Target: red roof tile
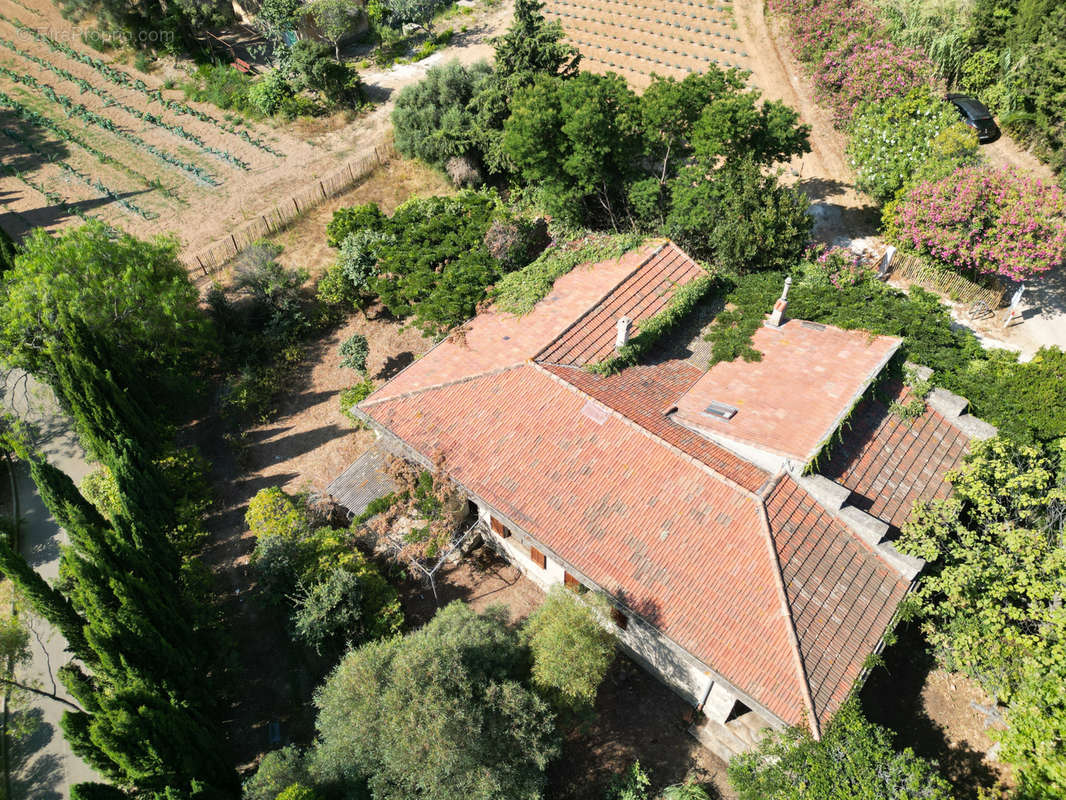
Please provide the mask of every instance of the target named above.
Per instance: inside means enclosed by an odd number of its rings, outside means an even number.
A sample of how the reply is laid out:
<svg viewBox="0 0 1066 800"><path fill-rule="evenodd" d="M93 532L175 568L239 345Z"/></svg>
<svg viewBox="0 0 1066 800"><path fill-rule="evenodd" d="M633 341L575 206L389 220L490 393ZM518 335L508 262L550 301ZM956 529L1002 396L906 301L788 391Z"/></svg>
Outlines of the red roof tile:
<svg viewBox="0 0 1066 800"><path fill-rule="evenodd" d="M577 319L570 328L538 354L537 360L546 363L580 366L601 361L614 354L617 320L627 316L633 323L630 335L634 336L639 332L640 322L653 316L666 307L676 288L705 273L703 269L672 243L667 242L585 314Z"/></svg>
<svg viewBox="0 0 1066 800"><path fill-rule="evenodd" d="M741 360L716 363L678 403L677 421L706 431L724 442L730 440L755 446L778 455L807 462L838 427L842 419L899 346L901 339L826 326L812 326L799 320L788 320L779 330L762 326L754 333L753 347L763 355L760 362L752 363ZM738 408L738 412L728 421L704 412L712 400Z"/></svg>
<svg viewBox="0 0 1066 800"><path fill-rule="evenodd" d="M593 374L580 368L550 365L542 365L546 369L597 400L749 491L757 492L770 477L765 471L667 417L665 413L703 374L701 370L682 360L673 360L652 365L636 366L606 377Z"/></svg>
<svg viewBox="0 0 1066 800"><path fill-rule="evenodd" d="M968 438L929 407L918 419L905 420L891 413L887 404L869 395L852 414L850 427L840 444L834 447L829 461L822 473L850 489L859 497L851 502L858 507L898 528L906 522L916 501L926 501L947 497L952 489L943 476L960 464L968 446ZM906 402L907 390L900 385L889 387L894 399Z"/></svg>
<svg viewBox="0 0 1066 800"><path fill-rule="evenodd" d="M471 321L463 343L446 340L359 405L363 413L430 460L443 453L449 475L579 572L601 586L781 720L798 724L813 708L821 720L851 688L863 660L883 630L884 614L896 601L869 587L872 575L882 576L883 564L843 528L819 514L810 499L787 478L775 487L766 510L756 492L767 484L766 472L666 416L666 410L689 401L690 413L702 411L700 391L741 407L739 428L765 447L798 450L824 438L898 344L898 340L830 329L812 331L790 321L782 331L757 332L755 343L765 354L762 364L719 364L707 374L679 359L638 366L604 378L576 367L610 354L617 316L646 319L665 304L671 287L697 276L698 268L670 243L653 254L648 246L619 260L578 268L557 281L552 293L523 318L490 310ZM572 365L530 362L537 354Z"/></svg>
<svg viewBox="0 0 1066 800"><path fill-rule="evenodd" d="M766 510L779 559L814 706L820 723L824 725L845 699L862 672L866 658L880 641L909 585L901 576L818 504L786 474L766 499Z"/></svg>
<svg viewBox="0 0 1066 800"><path fill-rule="evenodd" d="M609 592L625 598L627 604L676 642L787 722L799 723L804 709L802 685L790 653L789 624L776 593L775 570L756 500L666 447L657 447L648 435L612 412L599 424L582 411L589 399L530 364L412 397L384 401L367 408L374 420L423 454L445 453L448 474Z"/></svg>
<svg viewBox="0 0 1066 800"><path fill-rule="evenodd" d="M530 313L519 316L493 309L480 313L470 324L462 341L447 338L371 395L370 400L374 401L428 388L511 366L528 360L572 325L573 321L608 294L650 256L656 247L645 245L617 259L579 266L557 280L550 294L540 301Z"/></svg>

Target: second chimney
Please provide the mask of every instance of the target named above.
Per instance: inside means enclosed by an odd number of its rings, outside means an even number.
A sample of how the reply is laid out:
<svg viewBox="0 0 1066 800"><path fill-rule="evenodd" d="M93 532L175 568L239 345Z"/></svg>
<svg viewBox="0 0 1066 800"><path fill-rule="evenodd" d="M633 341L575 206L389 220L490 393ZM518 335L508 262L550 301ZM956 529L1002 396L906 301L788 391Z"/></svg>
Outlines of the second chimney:
<svg viewBox="0 0 1066 800"><path fill-rule="evenodd" d="M620 349L628 342L632 325L632 321L627 317L622 317L617 320L616 327L616 337L615 348Z"/></svg>
<svg viewBox="0 0 1066 800"><path fill-rule="evenodd" d="M782 294L775 304L772 312L769 318L764 324L769 327L779 328L784 321L784 315L787 308L787 297L791 284L791 277L786 277Z"/></svg>

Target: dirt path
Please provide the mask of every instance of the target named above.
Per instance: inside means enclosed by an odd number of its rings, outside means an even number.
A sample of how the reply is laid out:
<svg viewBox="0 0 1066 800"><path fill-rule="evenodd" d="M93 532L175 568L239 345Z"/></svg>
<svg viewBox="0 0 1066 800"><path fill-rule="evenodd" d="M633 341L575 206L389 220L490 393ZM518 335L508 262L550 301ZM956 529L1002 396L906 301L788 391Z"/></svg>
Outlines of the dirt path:
<svg viewBox="0 0 1066 800"><path fill-rule="evenodd" d="M813 87L799 64L778 42L783 41L773 21L766 17L763 0L735 0L733 6L737 25L748 51L754 54L750 84L761 91L766 99L779 100L799 112L801 120L811 126L811 152L792 160L786 168L786 179L794 181L811 199L816 222L814 236L817 241L842 243L876 233L878 215L870 200L854 188L854 176L846 160L844 135L834 129L829 112L813 101Z"/></svg>

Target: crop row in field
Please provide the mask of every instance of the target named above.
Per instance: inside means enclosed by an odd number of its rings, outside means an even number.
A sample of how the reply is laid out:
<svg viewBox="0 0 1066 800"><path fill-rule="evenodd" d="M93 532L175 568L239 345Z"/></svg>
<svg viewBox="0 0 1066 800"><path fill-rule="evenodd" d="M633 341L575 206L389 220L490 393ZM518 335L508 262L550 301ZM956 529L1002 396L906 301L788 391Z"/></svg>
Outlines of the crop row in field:
<svg viewBox="0 0 1066 800"><path fill-rule="evenodd" d="M0 74L12 81L37 90L46 98L62 108L70 116L75 116L82 120L109 132L170 165L182 170L197 179L212 186L221 185L221 181L203 168L176 156L119 127L110 118L97 114L85 106L58 92L48 84L39 81L31 76L19 73L6 67L0 66Z"/></svg>
<svg viewBox="0 0 1066 800"><path fill-rule="evenodd" d="M82 93L89 93L99 98L108 106L114 106L143 121L167 131L180 138L193 144L205 152L243 170L250 170L249 164L227 151L216 148L206 143L199 137L180 126L168 123L159 116L131 106L123 102L106 90L102 89L62 68L21 49L11 41L0 37L0 47L4 47L63 79L78 86Z"/></svg>
<svg viewBox="0 0 1066 800"><path fill-rule="evenodd" d="M143 81L99 59L82 52L43 33L17 20L11 19L0 13L0 20L7 22L18 30L28 35L51 50L92 68L106 80L116 85L136 91L161 104L164 108L177 114L190 116L198 120L212 125L225 132L236 136L249 144L275 156L282 157L283 153L276 150L260 138L252 135L243 129L198 110L180 101L164 98L161 90L151 88Z"/></svg>

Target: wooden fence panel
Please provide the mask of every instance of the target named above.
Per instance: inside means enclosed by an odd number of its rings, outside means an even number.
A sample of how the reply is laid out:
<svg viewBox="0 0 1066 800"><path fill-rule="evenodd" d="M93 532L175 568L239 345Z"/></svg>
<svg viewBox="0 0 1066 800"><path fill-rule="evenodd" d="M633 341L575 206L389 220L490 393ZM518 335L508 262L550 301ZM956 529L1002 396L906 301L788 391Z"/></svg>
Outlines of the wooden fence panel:
<svg viewBox="0 0 1066 800"><path fill-rule="evenodd" d="M891 275L918 285L930 291L947 296L950 300L966 305L971 305L979 301L984 302L992 311L1001 307L1006 290L1000 281L993 276L988 276L987 281L983 283L977 283L957 273L936 267L915 256L896 253L890 265Z"/></svg>

